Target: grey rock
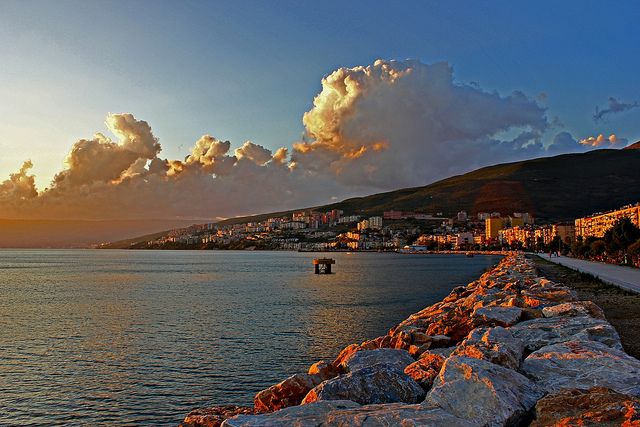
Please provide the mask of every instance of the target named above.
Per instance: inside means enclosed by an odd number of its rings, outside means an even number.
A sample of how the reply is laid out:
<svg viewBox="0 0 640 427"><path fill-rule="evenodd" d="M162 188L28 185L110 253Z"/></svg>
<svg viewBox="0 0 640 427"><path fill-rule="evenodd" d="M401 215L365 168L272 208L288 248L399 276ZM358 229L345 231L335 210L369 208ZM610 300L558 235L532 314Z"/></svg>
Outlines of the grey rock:
<svg viewBox="0 0 640 427"><path fill-rule="evenodd" d="M620 393L633 395L640 397L640 361L619 350L611 348L601 343L593 341L570 341L544 347L533 353L522 362L519 370L545 389L551 394L565 388L588 388L596 386L610 388Z"/></svg>
<svg viewBox="0 0 640 427"><path fill-rule="evenodd" d="M509 328L513 335L523 341L526 351L531 352L535 351L545 346L567 341L578 340L584 341L588 340L600 342L612 348L621 350L622 346L618 333L608 322L591 317L563 317L540 318L519 323Z"/></svg>
<svg viewBox="0 0 640 427"><path fill-rule="evenodd" d="M312 389L302 401L303 405L312 402L322 400L351 400L363 405L370 404L378 404L404 402L412 404L422 401L425 396L424 390L410 376L388 364L382 363L366 367L324 382Z"/></svg>
<svg viewBox="0 0 640 427"><path fill-rule="evenodd" d="M301 406L295 406L280 410L272 413L259 415L240 415L226 420L222 425L226 427L282 427L286 426L297 427L313 427L325 425L329 415L333 412L338 411L342 411L360 407L357 403L350 401L339 401L323 401Z"/></svg>
<svg viewBox="0 0 640 427"><path fill-rule="evenodd" d="M494 307L477 307L473 312L472 316L475 322L488 326L501 326L506 327L517 323L522 314L522 309L518 307L510 307L496 306Z"/></svg>
<svg viewBox="0 0 640 427"><path fill-rule="evenodd" d="M373 427L392 426L415 427L439 427L443 426L452 427L482 427L480 423L470 420L460 419L438 407L419 404L409 405L398 403L392 404L360 406L350 401L318 401L306 405L288 408L272 413L252 416L242 415L227 420L221 425L228 427L336 427L352 426Z"/></svg>
<svg viewBox="0 0 640 427"><path fill-rule="evenodd" d="M513 370L517 370L524 352L524 347L523 342L519 339L514 337L511 332L502 327L497 327L493 328L478 328L472 331L469 335L456 349L452 354L458 356L471 357L488 361L505 367Z"/></svg>
<svg viewBox="0 0 640 427"><path fill-rule="evenodd" d="M536 386L534 382L515 371L480 359L453 356L446 360L442 369L424 403L428 405L433 404L460 418L477 421L484 426L499 426L516 425L545 393L543 389Z"/></svg>
<svg viewBox="0 0 640 427"><path fill-rule="evenodd" d="M553 317L564 316L573 317L588 316L603 320L607 320L601 308L591 301L580 301L576 302L573 302L561 304L555 306L542 308L544 317Z"/></svg>
<svg viewBox="0 0 640 427"><path fill-rule="evenodd" d="M400 371L404 371L404 369L415 361L408 351L400 349L384 348L379 349L359 351L352 353L343 360L340 365L346 373L351 372L380 363L388 364Z"/></svg>

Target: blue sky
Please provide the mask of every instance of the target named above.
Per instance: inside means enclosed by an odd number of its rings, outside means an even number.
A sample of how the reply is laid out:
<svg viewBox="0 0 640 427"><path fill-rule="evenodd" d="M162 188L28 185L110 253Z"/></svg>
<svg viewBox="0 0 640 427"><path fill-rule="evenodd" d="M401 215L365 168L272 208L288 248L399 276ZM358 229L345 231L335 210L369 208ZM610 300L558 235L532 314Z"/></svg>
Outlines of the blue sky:
<svg viewBox="0 0 640 427"><path fill-rule="evenodd" d="M537 140L546 146L562 131L577 141L614 134L626 144L640 140L640 86L637 79L640 68L640 8L632 1L534 2L472 2L450 1L367 2L153 1L5 1L0 4L0 183L30 158L37 188L41 192L65 166L64 162L75 142L100 132L115 140L103 124L108 113L128 113L148 123L162 147L160 158L184 160L200 136L208 134L222 141L231 141L231 152L249 141L275 153L281 146L290 149L304 134L303 115L314 108L314 98L323 91L322 80L338 69L371 66L377 60L417 60L426 65L444 61L453 69L453 82L505 97L518 90L543 107L548 124ZM365 185L344 194L375 191L378 187ZM593 119L597 109L605 111L600 120Z"/></svg>

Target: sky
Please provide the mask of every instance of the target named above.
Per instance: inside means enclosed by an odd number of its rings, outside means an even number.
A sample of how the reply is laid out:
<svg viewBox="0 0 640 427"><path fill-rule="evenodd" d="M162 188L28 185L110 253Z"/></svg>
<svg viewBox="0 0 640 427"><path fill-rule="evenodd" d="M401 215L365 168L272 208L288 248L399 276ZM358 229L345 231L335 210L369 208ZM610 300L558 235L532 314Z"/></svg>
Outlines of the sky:
<svg viewBox="0 0 640 427"><path fill-rule="evenodd" d="M39 219L212 219L321 205L343 199L429 183L488 165L599 148L619 149L640 140L640 36L638 28L640 9L633 1L529 2L404 1L287 1L62 1L3 0L0 4L0 218Z"/></svg>

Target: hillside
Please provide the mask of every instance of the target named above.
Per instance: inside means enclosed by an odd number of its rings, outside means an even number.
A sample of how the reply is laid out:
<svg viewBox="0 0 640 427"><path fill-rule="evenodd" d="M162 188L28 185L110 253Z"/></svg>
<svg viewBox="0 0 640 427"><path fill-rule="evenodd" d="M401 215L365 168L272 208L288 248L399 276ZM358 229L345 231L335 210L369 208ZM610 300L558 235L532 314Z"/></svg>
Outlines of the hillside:
<svg viewBox="0 0 640 427"><path fill-rule="evenodd" d="M490 166L462 175L451 177L426 186L404 189L357 198L350 199L337 203L316 207L320 212L339 208L347 214L357 214L365 216L381 215L384 211L397 210L405 212L421 212L431 214L441 212L446 216L452 216L463 209L472 215L481 212L498 212L507 215L517 212L533 212L537 222L572 221L576 218L640 201L640 149L622 150L596 150L585 153L572 154ZM234 223L265 219L276 214L267 214L254 217L235 218L221 223Z"/></svg>

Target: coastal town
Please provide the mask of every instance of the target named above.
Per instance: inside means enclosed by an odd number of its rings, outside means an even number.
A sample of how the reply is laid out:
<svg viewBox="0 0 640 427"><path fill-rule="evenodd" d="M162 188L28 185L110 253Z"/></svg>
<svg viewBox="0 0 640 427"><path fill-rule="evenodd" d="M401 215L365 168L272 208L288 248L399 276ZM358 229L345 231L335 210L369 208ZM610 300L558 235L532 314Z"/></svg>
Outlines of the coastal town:
<svg viewBox="0 0 640 427"><path fill-rule="evenodd" d="M596 238L603 238L606 232L621 218L628 218L633 225L640 228L640 202L613 210L577 219L572 223L535 224L533 213L516 212L511 215L502 215L497 212L481 212L472 216L461 210L454 218L448 218L439 213L433 215L412 212L386 211L383 215L364 218L357 215L345 215L340 209L328 212L306 211L296 212L287 216L270 218L265 221L222 225L215 223L198 224L185 228L170 230L164 237L135 244L131 248L164 249L246 249L320 251L343 250L356 251L360 250L421 252L436 250L495 250L505 248L557 252L570 250L572 245Z"/></svg>

